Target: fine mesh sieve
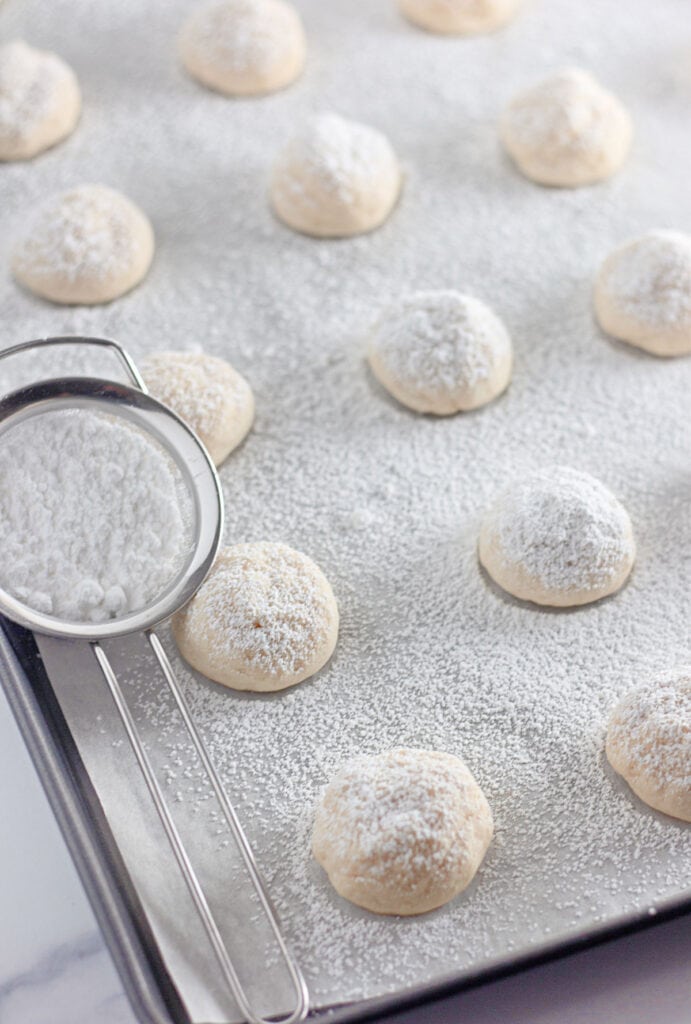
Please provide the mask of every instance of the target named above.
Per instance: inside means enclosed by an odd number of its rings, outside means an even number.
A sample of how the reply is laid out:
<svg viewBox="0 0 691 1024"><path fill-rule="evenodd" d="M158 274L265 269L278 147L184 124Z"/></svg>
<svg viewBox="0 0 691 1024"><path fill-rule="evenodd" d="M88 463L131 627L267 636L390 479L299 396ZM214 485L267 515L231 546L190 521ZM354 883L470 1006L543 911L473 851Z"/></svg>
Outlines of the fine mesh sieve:
<svg viewBox="0 0 691 1024"><path fill-rule="evenodd" d="M153 627L182 607L198 589L213 564L222 536L223 506L218 476L207 452L192 430L169 409L146 393L146 387L131 357L117 342L107 339L66 336L29 341L0 351L0 360L34 349L69 345L111 351L118 359L132 382L132 386L94 377L68 377L39 381L5 395L0 401L0 446L9 430L33 416L64 409L85 409L123 418L157 443L177 466L191 501L192 523L190 548L185 561L160 594L147 606L102 623L64 621L31 607L0 586L0 612L11 620L39 634L89 644L109 690L150 795L223 976L243 1016L251 1024L265 1024L266 1018L254 1012L232 960L197 874L174 821L121 686L101 642L143 631L156 659L190 739L228 825L272 933L295 994L294 1010L280 1019L283 1024L295 1024L305 1018L309 1009L306 983L284 939L267 890L242 827L196 727L169 660Z"/></svg>

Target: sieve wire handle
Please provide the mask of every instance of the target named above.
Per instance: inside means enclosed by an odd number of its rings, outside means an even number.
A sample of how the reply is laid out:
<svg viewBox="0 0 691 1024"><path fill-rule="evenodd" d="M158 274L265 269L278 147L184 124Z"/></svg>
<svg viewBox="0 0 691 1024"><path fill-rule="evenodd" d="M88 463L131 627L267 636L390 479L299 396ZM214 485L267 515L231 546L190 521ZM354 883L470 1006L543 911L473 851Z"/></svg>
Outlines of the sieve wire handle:
<svg viewBox="0 0 691 1024"><path fill-rule="evenodd" d="M266 1018L255 1013L233 964L199 879L173 819L115 672L100 642L96 640L90 643L117 710L137 762L197 912L229 989L248 1024L269 1024ZM295 1007L288 1015L272 1019L279 1024L298 1024L306 1018L309 1008L308 990L303 976L281 932L276 914L250 845L198 731L167 656L156 634L150 629L145 634L176 704L180 715L220 806L272 931L295 992ZM81 345L110 350L116 355L131 382L144 393L148 393L145 383L130 355L118 342L108 339L74 336L57 336L29 341L0 350L0 360L33 349L72 345Z"/></svg>
<svg viewBox="0 0 691 1024"><path fill-rule="evenodd" d="M227 984L248 1024L269 1024L268 1020L254 1012L227 950L215 918L171 814L115 672L102 646L94 641L92 648L119 714L130 744L189 892ZM295 1008L289 1015L271 1019L278 1024L299 1024L307 1015L309 1007L306 983L283 937L266 887L257 867L253 853L235 811L228 798L195 724L164 649L154 631L147 631L148 640L169 687L187 730L225 816L275 937L296 994Z"/></svg>
<svg viewBox="0 0 691 1024"><path fill-rule="evenodd" d="M130 355L119 343L111 339L107 339L79 336L57 336L32 340L14 345L4 349L0 350L0 360L32 349L72 345L86 345L96 348L109 349L114 353L122 365L130 380L145 393L149 393L143 379Z"/></svg>

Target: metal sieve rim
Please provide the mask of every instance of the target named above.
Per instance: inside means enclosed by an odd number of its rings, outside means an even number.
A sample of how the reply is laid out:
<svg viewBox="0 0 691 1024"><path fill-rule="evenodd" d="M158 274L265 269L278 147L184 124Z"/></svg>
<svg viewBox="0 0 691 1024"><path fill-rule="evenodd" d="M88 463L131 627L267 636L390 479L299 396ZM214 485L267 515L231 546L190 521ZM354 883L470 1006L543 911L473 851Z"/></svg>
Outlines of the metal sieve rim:
<svg viewBox="0 0 691 1024"><path fill-rule="evenodd" d="M63 377L43 381L9 392L0 401L0 437L23 420L42 413L72 408L90 408L116 416L135 424L146 435L156 440L173 460L181 473L194 503L193 533L187 561L164 592L146 607L104 623L64 621L33 609L0 587L0 612L16 623L41 634L67 639L94 641L114 638L149 629L167 618L189 601L203 581L215 559L221 540L223 524L223 501L220 483L213 462L200 441L188 425L170 409L143 391L125 384L95 377Z"/></svg>

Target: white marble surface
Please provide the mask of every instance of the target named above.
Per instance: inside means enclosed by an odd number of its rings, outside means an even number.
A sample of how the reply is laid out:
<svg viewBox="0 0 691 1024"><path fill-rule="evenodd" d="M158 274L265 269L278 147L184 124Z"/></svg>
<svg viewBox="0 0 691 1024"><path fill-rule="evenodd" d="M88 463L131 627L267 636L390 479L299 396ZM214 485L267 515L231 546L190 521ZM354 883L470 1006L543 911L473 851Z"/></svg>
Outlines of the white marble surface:
<svg viewBox="0 0 691 1024"><path fill-rule="evenodd" d="M5 1024L88 1024L133 1024L134 1019L74 868L4 696L0 688L0 807L2 811L0 853L0 1023Z"/></svg>
<svg viewBox="0 0 691 1024"><path fill-rule="evenodd" d="M109 1024L134 1024L135 1019L125 997L73 867L3 696L0 690L0 806L2 810L0 856L0 1024ZM394 1019L400 1024L450 1024L459 1020L480 1024L494 1024L498 1019L513 1024L638 1024L687 1024L691 1019L691 915L422 1009L417 1008Z"/></svg>

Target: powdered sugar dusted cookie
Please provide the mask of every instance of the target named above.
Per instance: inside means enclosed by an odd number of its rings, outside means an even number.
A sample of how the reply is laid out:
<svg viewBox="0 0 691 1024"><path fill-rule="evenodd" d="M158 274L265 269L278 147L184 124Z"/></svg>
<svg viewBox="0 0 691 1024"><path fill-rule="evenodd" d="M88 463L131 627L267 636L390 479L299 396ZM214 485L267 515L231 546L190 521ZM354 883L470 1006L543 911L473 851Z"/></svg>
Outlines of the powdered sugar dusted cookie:
<svg viewBox="0 0 691 1024"><path fill-rule="evenodd" d="M334 651L338 630L338 609L330 585L317 565L306 556L283 544L263 542L237 545L222 549L209 575L193 599L173 620L174 635L181 653L191 666L212 680L239 690L272 691L289 687L311 676L326 664Z"/></svg>
<svg viewBox="0 0 691 1024"><path fill-rule="evenodd" d="M164 351L151 354L140 362L141 373L151 394L173 410L193 429L206 447L216 465L220 465L235 447L240 444L250 429L254 415L254 398L249 384L232 366L222 359L202 353Z"/></svg>
<svg viewBox="0 0 691 1024"><path fill-rule="evenodd" d="M396 156L387 138L374 128L331 114L324 114L313 119L299 135L292 139L280 154L274 166L270 184L271 201L277 216L289 226L305 234L324 237L346 237L370 231L381 225L390 214L398 198L401 186L401 173Z"/></svg>
<svg viewBox="0 0 691 1024"><path fill-rule="evenodd" d="M306 44L302 24L295 8L282 0L214 0L194 10L182 28L179 41L181 59L187 71L196 79L209 88L228 95L258 95L272 92L291 84L302 72L305 61Z"/></svg>
<svg viewBox="0 0 691 1024"><path fill-rule="evenodd" d="M108 302L126 293L144 278L153 259L154 239L151 224L143 212L122 194L106 186L89 184L80 186L48 200L31 220L23 238L15 248L12 265L16 279L39 296L60 304L95 304Z"/></svg>
<svg viewBox="0 0 691 1024"><path fill-rule="evenodd" d="M399 0L400 9L411 22L429 31L446 34L472 34L492 31L509 21L522 5L523 0Z"/></svg>
<svg viewBox="0 0 691 1024"><path fill-rule="evenodd" d="M631 117L618 99L602 87L592 75L578 68L568 68L548 78L518 95L509 105L500 121L500 133L505 147L520 169L527 177L540 184L565 187L576 187L594 183L609 177L620 168L629 153L632 137Z"/></svg>
<svg viewBox="0 0 691 1024"><path fill-rule="evenodd" d="M312 842L313 855L327 873L336 891L349 901L379 914L418 915L447 903L468 886L483 859L493 834L492 814L484 794L463 761L450 754L414 749L397 749L382 754L357 758L344 766L326 788L316 813Z"/></svg>
<svg viewBox="0 0 691 1024"><path fill-rule="evenodd" d="M660 356L674 356L691 353L691 236L678 231L651 231L645 235L627 242L608 256L599 271L595 288L595 307L598 320L603 330L615 337Z"/></svg>
<svg viewBox="0 0 691 1024"><path fill-rule="evenodd" d="M0 161L11 161L31 158L60 142L73 132L81 111L81 97L77 79L71 68L55 54L35 49L22 41L16 40L0 46Z"/></svg>
<svg viewBox="0 0 691 1024"><path fill-rule="evenodd" d="M553 466L533 472L514 482L497 498L484 517L479 538L479 559L489 574L504 590L516 597L543 605L566 607L588 603L613 593L621 587L630 573L635 558L635 545L629 516L617 499L597 480L588 474L564 466Z"/></svg>
<svg viewBox="0 0 691 1024"><path fill-rule="evenodd" d="M417 411L445 415L476 408L492 400L508 386L512 365L512 347L509 335L499 318L482 301L452 290L416 292L401 299L382 314L371 332L368 349L369 363L375 375L387 390L402 403Z"/></svg>
<svg viewBox="0 0 691 1024"><path fill-rule="evenodd" d="M633 791L646 803L657 810L686 821L691 821L691 667L669 672L625 696L614 709L608 727L606 743L607 757L614 770L623 776Z"/></svg>

